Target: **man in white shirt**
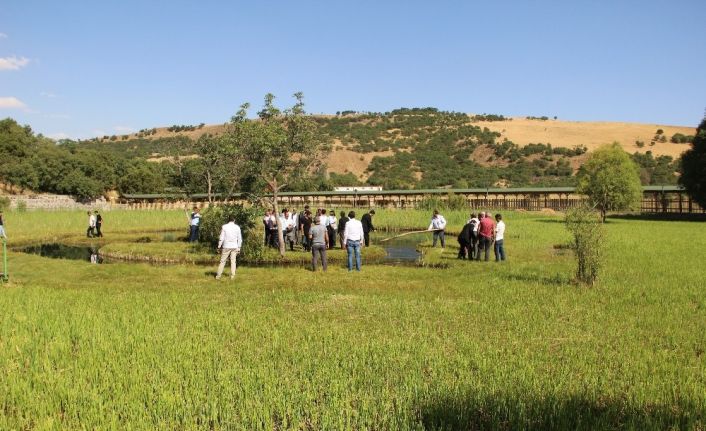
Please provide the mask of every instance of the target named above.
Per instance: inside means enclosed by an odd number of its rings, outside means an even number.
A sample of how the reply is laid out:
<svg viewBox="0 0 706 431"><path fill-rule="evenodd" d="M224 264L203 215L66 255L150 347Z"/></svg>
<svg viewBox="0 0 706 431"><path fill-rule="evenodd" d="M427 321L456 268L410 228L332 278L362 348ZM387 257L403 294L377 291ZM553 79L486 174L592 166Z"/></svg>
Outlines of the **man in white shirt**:
<svg viewBox="0 0 706 431"><path fill-rule="evenodd" d="M355 219L355 211L350 211L348 215L349 220L346 223L343 238L344 245L347 249L348 257L348 272L352 271L353 267L353 259L355 255L356 270L360 272L361 266L361 255L360 251L364 234L362 224L359 220Z"/></svg>
<svg viewBox="0 0 706 431"><path fill-rule="evenodd" d="M194 207L190 217L190 235L189 242L198 242L199 232L200 220L201 216L200 211L198 207Z"/></svg>
<svg viewBox="0 0 706 431"><path fill-rule="evenodd" d="M505 224L502 220L502 214L496 214L495 218L497 222L495 229L495 242L494 249L496 262L502 261L506 260L504 245L504 240Z"/></svg>
<svg viewBox="0 0 706 431"><path fill-rule="evenodd" d="M294 251L294 244L296 240L296 236L294 220L291 214L286 207L281 214L280 220L281 228L283 232L283 237L285 244L289 243L291 251Z"/></svg>
<svg viewBox="0 0 706 431"><path fill-rule="evenodd" d="M338 221L333 210L331 210L327 219L326 227L329 239L329 248L334 249L336 245L336 232L338 228Z"/></svg>
<svg viewBox="0 0 706 431"><path fill-rule="evenodd" d="M480 221L476 214L472 213L467 223L469 223L472 225L472 229L470 233L471 235L469 247L469 259L475 259L478 251L478 245L479 241L478 232Z"/></svg>
<svg viewBox="0 0 706 431"><path fill-rule="evenodd" d="M236 258L242 245L242 236L240 227L235 222L235 218L231 215L227 224L223 225L221 231L219 239L218 248L221 252L221 260L216 275L216 279L220 279L227 260L230 256L231 266L230 278L233 279L236 271Z"/></svg>
<svg viewBox="0 0 706 431"><path fill-rule="evenodd" d="M94 237L95 235L96 217L89 210L88 212L89 219L88 222L87 237Z"/></svg>
<svg viewBox="0 0 706 431"><path fill-rule="evenodd" d="M445 248L445 231L446 221L444 217L440 214L438 210L434 210L433 216L430 224L428 230L434 230L433 237L433 243L432 247L435 247L438 239L440 239L442 249Z"/></svg>

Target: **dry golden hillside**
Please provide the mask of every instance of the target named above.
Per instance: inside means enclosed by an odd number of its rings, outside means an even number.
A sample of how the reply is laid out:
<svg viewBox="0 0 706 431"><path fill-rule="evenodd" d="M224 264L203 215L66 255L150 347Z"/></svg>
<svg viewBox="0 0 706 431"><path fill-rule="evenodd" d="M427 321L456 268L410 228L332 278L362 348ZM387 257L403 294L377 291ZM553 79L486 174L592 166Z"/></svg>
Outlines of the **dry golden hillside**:
<svg viewBox="0 0 706 431"><path fill-rule="evenodd" d="M565 147L584 146L588 148L589 152L601 145L618 141L628 153L652 151L654 155L667 155L677 159L690 145L656 142L653 147L649 145L658 129L662 129L668 140L675 132L693 136L696 127L673 126L669 125L616 122L588 122L553 120L529 120L522 118L514 118L510 121L480 122L474 124L499 132L508 139L522 146L532 143L549 143L555 147ZM637 148L636 141L641 141L646 144L643 148Z"/></svg>
<svg viewBox="0 0 706 431"><path fill-rule="evenodd" d="M689 148L689 144L676 144L669 142L652 142L657 130L662 129L667 139L676 133L693 136L696 127L618 122L593 122L529 119L518 117L503 121L484 121L471 123L481 127L486 127L501 134L500 140L506 138L521 146L533 143L550 144L554 147L568 147L585 146L589 152L604 144L619 142L628 153L651 151L656 156L667 155L676 159ZM366 169L374 156L390 156L392 151L359 153L344 146L337 139L327 162L329 172L345 173L351 172L361 179L367 178ZM151 139L183 135L195 139L205 133L217 135L224 131L225 125L207 125L193 131L171 132L165 127L156 128L156 133L145 137ZM488 156L481 147L474 156L474 160L482 163ZM585 156L572 159L572 165L575 169L585 160ZM641 149L636 145L637 140L645 143ZM131 138L139 137L135 133Z"/></svg>

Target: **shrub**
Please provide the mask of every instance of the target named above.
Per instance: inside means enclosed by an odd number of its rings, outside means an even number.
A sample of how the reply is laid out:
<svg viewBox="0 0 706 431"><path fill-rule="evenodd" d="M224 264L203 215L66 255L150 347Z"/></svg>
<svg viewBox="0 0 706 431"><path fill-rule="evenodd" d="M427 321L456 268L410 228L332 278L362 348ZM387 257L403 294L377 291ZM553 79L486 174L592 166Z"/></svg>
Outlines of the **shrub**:
<svg viewBox="0 0 706 431"><path fill-rule="evenodd" d="M567 230L572 234L573 238L572 248L575 254L577 264L576 277L577 281L593 286L596 282L603 262L604 229L600 214L592 208L585 206L581 206L567 211L565 221Z"/></svg>
<svg viewBox="0 0 706 431"><path fill-rule="evenodd" d="M26 212L27 210L27 205L26 201L22 200L18 200L16 204L16 211L21 212Z"/></svg>
<svg viewBox="0 0 706 431"><path fill-rule="evenodd" d="M0 211L2 211L8 209L11 203L9 198L8 197L0 196Z"/></svg>
<svg viewBox="0 0 706 431"><path fill-rule="evenodd" d="M206 209L203 213L200 224L199 241L214 249L217 247L220 233L222 225L228 222L229 216L233 215L235 218L235 223L240 226L243 238L243 243L240 254L243 257L251 261L261 260L263 253L263 242L259 234L260 233L258 221L259 217L262 212L260 208L254 207L245 207L240 204L226 204L221 206L212 206Z"/></svg>

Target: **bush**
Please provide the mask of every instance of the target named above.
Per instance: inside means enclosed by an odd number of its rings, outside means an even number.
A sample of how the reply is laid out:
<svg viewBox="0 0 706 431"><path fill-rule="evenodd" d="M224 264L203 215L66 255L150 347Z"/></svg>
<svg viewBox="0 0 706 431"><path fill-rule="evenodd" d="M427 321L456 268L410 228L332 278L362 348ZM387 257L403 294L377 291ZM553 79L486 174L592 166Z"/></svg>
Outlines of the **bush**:
<svg viewBox="0 0 706 431"><path fill-rule="evenodd" d="M3 211L10 208L9 207L11 202L9 198L8 197L0 196L0 211Z"/></svg>
<svg viewBox="0 0 706 431"><path fill-rule="evenodd" d="M18 200L16 204L16 211L21 212L26 212L27 210L27 205L26 201L22 200Z"/></svg>
<svg viewBox="0 0 706 431"><path fill-rule="evenodd" d="M261 260L263 253L263 242L259 234L260 233L258 221L262 210L256 207L249 207L247 208L240 204L227 204L220 206L212 206L208 208L203 212L200 224L199 235L199 242L203 243L214 249L217 247L222 225L228 222L229 216L233 215L235 218L235 223L239 225L241 229L243 238L243 244L240 252L241 256L251 261L256 261Z"/></svg>
<svg viewBox="0 0 706 431"><path fill-rule="evenodd" d="M577 266L576 277L577 281L590 285L594 285L597 280L602 264L603 255L602 252L604 241L604 229L600 214L592 208L587 206L583 206L567 211L565 221L567 230L572 234L573 238L572 248L575 254L577 262Z"/></svg>

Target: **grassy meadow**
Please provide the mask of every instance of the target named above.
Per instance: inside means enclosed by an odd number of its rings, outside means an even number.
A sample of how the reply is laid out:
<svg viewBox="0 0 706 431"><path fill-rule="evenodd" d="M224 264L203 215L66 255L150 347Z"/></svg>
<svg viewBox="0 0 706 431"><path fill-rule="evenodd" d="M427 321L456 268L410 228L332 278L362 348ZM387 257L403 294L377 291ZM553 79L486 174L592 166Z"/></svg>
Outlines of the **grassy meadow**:
<svg viewBox="0 0 706 431"><path fill-rule="evenodd" d="M11 282L0 289L0 429L264 430L581 429L706 429L706 272L703 266L706 232L702 223L612 219L607 224L606 265L598 286L589 289L572 283L573 259L568 251L553 246L569 241L560 216L505 212L507 263L458 262L455 234L447 235L447 249L423 247L426 260L448 263L447 269L366 265L361 273L349 273L337 262L325 273L313 273L297 266L276 268L240 267L235 281L213 279L214 266L119 263L92 265L87 262L52 259L11 251L10 256ZM85 219L80 212L5 213L10 246L51 241L85 244ZM104 244L185 229L184 212L105 212ZM380 210L373 221L377 226L404 229L427 228L429 212ZM449 231L458 232L467 214L448 212Z"/></svg>

